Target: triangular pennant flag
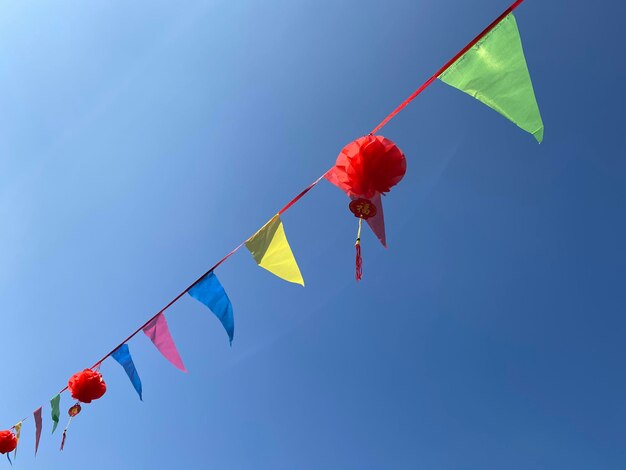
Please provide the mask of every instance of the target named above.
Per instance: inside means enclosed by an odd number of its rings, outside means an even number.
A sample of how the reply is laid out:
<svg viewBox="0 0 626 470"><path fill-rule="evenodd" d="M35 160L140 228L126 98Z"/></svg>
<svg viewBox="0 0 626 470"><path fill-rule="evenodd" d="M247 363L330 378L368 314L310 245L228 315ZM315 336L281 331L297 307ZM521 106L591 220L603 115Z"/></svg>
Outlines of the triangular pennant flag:
<svg viewBox="0 0 626 470"><path fill-rule="evenodd" d="M116 349L111 355L124 369L141 400L142 400L142 386L140 378L134 364L127 344L124 344Z"/></svg>
<svg viewBox="0 0 626 470"><path fill-rule="evenodd" d="M53 425L52 433L54 433L58 425L60 418L60 394L59 394L52 398L50 402L51 406L51 417L54 424Z"/></svg>
<svg viewBox="0 0 626 470"><path fill-rule="evenodd" d="M42 427L42 407L39 407L33 414L36 427L36 431L35 452L35 457L37 454L41 435Z"/></svg>
<svg viewBox="0 0 626 470"><path fill-rule="evenodd" d="M538 142L542 142L544 129L524 55L518 28L513 14L509 14L488 33L444 72L438 78L444 82L474 97L501 114L534 136Z"/></svg>
<svg viewBox="0 0 626 470"><path fill-rule="evenodd" d="M371 229L380 241L383 246L387 248L386 238L383 207L381 195L378 192L371 200L374 206L377 208L376 215L373 217L366 219L366 221Z"/></svg>
<svg viewBox="0 0 626 470"><path fill-rule="evenodd" d="M227 332L231 344L234 336L234 321L233 308L231 302L216 275L211 271L198 282L188 291L189 295L207 306L218 318Z"/></svg>
<svg viewBox="0 0 626 470"><path fill-rule="evenodd" d="M163 356L175 366L183 372L187 372L171 335L164 315L161 313L154 318L143 328L143 332L147 335Z"/></svg>
<svg viewBox="0 0 626 470"><path fill-rule="evenodd" d="M304 286L304 282L298 266L288 242L286 236L280 216L277 214L254 235L245 243L258 265L284 280Z"/></svg>
<svg viewBox="0 0 626 470"><path fill-rule="evenodd" d="M17 444L19 447L20 434L21 436L22 421L21 421L14 426L14 427ZM14 460L16 457L18 448L16 446L14 453Z"/></svg>

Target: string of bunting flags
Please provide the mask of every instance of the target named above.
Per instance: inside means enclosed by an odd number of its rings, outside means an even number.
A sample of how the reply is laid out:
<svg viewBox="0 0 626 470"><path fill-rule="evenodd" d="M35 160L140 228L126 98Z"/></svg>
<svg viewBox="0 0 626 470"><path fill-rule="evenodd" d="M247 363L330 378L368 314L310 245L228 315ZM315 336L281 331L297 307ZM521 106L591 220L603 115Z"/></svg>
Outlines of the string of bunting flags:
<svg viewBox="0 0 626 470"><path fill-rule="evenodd" d="M355 264L357 281L362 278L361 235L362 223L364 219L383 246L387 246L382 202L381 197L402 180L406 170L405 154L390 140L376 134L406 106L437 79L470 95L493 109L532 135L540 143L543 138L544 128L529 74L516 21L512 13L524 0L517 0L475 38L395 109L368 134L348 144L340 153L334 166L296 196L254 234L235 248L91 367L75 374L68 380L68 385L53 397L49 403L53 434L61 420L61 395L68 389L74 402L68 411L69 420L63 431L60 447L63 451L70 422L83 410L81 404L87 404L102 397L107 391L106 384L99 370L102 363L110 356L123 368L139 398L143 400L142 383L127 343L142 331L164 358L181 371L187 372L168 327L165 312L186 293L211 310L220 322L232 345L235 323L232 303L215 272L220 265L245 246L259 266L285 281L304 286L304 280L290 245L280 216L295 204L324 178L339 188L350 198L349 208L358 220ZM0 451L12 463L10 453L15 459L25 417L8 430L0 431ZM42 406L32 412L35 429L35 456L38 451L43 427Z"/></svg>

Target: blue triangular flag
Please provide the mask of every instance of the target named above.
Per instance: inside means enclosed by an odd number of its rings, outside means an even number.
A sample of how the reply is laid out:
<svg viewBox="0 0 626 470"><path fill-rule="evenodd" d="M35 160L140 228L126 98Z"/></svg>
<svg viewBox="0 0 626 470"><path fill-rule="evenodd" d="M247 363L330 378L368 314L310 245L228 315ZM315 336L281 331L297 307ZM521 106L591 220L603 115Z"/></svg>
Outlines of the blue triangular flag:
<svg viewBox="0 0 626 470"><path fill-rule="evenodd" d="M127 344L123 344L111 354L111 355L125 370L133 386L137 392L142 401L142 386L141 381L129 351L129 348Z"/></svg>
<svg viewBox="0 0 626 470"><path fill-rule="evenodd" d="M234 318L232 305L225 291L212 270L193 286L188 292L191 296L207 306L219 319L226 331L232 344L234 333Z"/></svg>

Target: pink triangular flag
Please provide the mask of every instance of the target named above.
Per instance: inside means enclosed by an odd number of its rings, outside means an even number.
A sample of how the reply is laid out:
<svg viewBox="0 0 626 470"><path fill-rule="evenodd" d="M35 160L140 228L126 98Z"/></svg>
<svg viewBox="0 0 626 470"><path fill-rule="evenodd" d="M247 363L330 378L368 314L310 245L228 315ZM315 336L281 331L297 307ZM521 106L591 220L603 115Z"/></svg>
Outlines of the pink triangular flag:
<svg viewBox="0 0 626 470"><path fill-rule="evenodd" d="M383 207L380 193L377 193L371 200L375 207L376 207L377 211L375 216L366 220L371 229L380 241L384 247L387 247L386 241L386 237L384 219Z"/></svg>
<svg viewBox="0 0 626 470"><path fill-rule="evenodd" d="M147 335L163 356L179 369L184 372L187 372L184 366L175 344L172 338L164 315L160 313L143 328L143 332Z"/></svg>

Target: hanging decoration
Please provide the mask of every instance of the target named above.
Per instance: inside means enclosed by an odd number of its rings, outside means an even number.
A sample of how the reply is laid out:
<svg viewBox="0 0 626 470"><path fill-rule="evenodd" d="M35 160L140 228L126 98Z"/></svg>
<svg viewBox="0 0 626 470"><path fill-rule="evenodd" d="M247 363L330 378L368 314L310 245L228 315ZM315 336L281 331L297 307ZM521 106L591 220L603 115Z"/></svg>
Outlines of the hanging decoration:
<svg viewBox="0 0 626 470"><path fill-rule="evenodd" d="M372 201L363 198L359 198L352 201L349 205L349 210L353 213L355 217L366 220L373 217L377 214L377 208Z"/></svg>
<svg viewBox="0 0 626 470"><path fill-rule="evenodd" d="M377 194L384 194L401 181L406 171L406 159L402 151L390 140L382 136L367 135L359 138L345 146L338 156L334 167L326 174L326 178L345 192L349 197L362 198L370 200Z"/></svg>
<svg viewBox="0 0 626 470"><path fill-rule="evenodd" d="M8 454L16 449L18 441L16 435L10 430L4 430L0 432L0 454Z"/></svg>
<svg viewBox="0 0 626 470"><path fill-rule="evenodd" d="M80 413L82 409L80 403L77 403L68 409L68 414L69 418L68 423L65 428L62 435L62 439L60 449L63 452L66 441L67 431L72 421L72 419Z"/></svg>
<svg viewBox="0 0 626 470"><path fill-rule="evenodd" d="M70 419L74 417L80 413L82 409L80 403L76 403L76 404L69 408L68 410L68 414L70 418Z"/></svg>
<svg viewBox="0 0 626 470"><path fill-rule="evenodd" d="M68 382L68 387L72 397L74 399L84 403L89 403L102 397L106 392L106 385L100 372L90 369L86 369L73 375Z"/></svg>
<svg viewBox="0 0 626 470"><path fill-rule="evenodd" d="M292 199L267 223L251 237L236 247L90 368L74 374L70 379L67 386L50 400L50 415L53 423L52 434L56 430L60 420L60 406L61 394L68 390L77 402L68 409L69 421L63 432L61 451L64 447L69 425L81 411L81 403L89 403L102 397L106 392L106 385L98 368L107 358L112 357L123 366L137 393L142 398L141 383L126 343L143 331L165 358L182 371L186 371L168 327L164 312L187 293L209 307L219 319L232 342L234 331L233 306L213 271L245 245L259 266L287 281L304 285L303 278L285 234L280 216L295 204L324 178L338 187L351 199L349 209L359 221L356 242L356 280L362 279L361 231L364 219L382 244L387 247L382 200L381 196L387 193L402 180L406 172L406 157L394 142L377 134L383 127L429 86L438 79L469 94L496 110L541 141L544 129L532 86L516 22L511 12L524 1L516 0L513 4L398 106L367 135L359 138L344 147L337 158L335 165ZM22 425L21 421L10 430L0 431L0 450L11 462L9 453L16 450ZM42 407L32 413L35 424L35 456L38 450L42 428Z"/></svg>
<svg viewBox="0 0 626 470"><path fill-rule="evenodd" d="M336 164L326 175L327 179L345 192L347 196L353 199L349 206L352 213L359 219L357 235L355 245L356 250L355 275L357 281L362 280L361 234L362 222L376 216L379 210L373 201L380 201L380 196L390 191L392 187L399 183L406 173L406 159L404 153L390 140L382 136L368 135L355 140L344 147L337 158ZM377 235L384 245L384 224L382 228L383 236ZM382 204L380 210L382 215Z"/></svg>
<svg viewBox="0 0 626 470"><path fill-rule="evenodd" d="M358 224L357 238L355 243L356 251L356 280L358 281L362 279L362 270L361 243L362 220L367 220L375 216L377 212L377 207L369 200L360 198L352 201L349 205L350 211L359 219Z"/></svg>

